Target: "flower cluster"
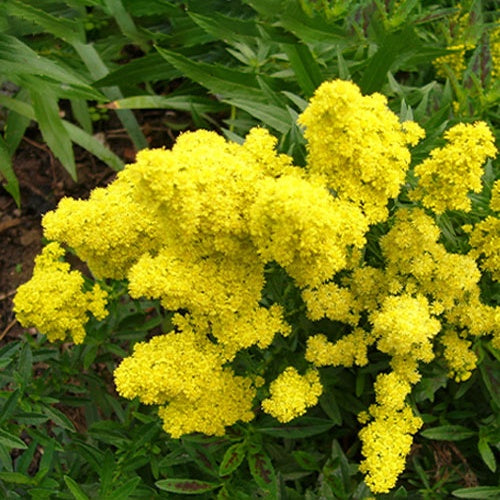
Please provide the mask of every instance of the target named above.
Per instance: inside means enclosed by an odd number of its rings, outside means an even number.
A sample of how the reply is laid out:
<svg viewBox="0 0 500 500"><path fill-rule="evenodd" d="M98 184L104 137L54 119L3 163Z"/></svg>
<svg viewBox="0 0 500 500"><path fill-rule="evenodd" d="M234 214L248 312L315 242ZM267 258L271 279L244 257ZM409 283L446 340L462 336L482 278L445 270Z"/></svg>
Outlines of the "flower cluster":
<svg viewBox="0 0 500 500"><path fill-rule="evenodd" d="M415 167L415 173L419 178L418 186L411 194L412 199L421 200L423 205L438 215L448 210L458 210L471 211L471 202L467 195L471 192L479 192L482 188L481 178L483 174L482 166L487 158L494 157L497 151L494 145L494 138L492 132L484 122L477 122L473 124L458 124L447 131L444 135L448 142L446 146L432 150L430 157Z"/></svg>
<svg viewBox="0 0 500 500"><path fill-rule="evenodd" d="M65 253L64 249L57 243L53 242L47 245L36 259L32 279L18 288L14 303L14 311L19 322L26 327L34 326L46 334L51 341L66 340L68 336L77 344L83 342L85 335L85 325L89 319L88 313L92 313L95 318L102 319L106 317L108 313L105 307L107 303L107 294L97 283L88 291L84 291L84 278L80 272L75 270L70 270L70 264L61 260Z"/></svg>
<svg viewBox="0 0 500 500"><path fill-rule="evenodd" d="M482 164L496 152L487 124L457 125L444 134L448 144L432 151L429 157L413 168L419 183L409 192L411 204L393 203L406 181L411 162L410 147L423 137L423 130L413 122L400 123L382 95L363 96L355 84L339 80L322 84L299 119L309 146L306 167L295 167L291 158L276 151L277 140L262 128L252 129L242 144L231 143L216 133L202 130L182 134L172 149L145 150L107 188L95 190L87 201L62 200L58 208L43 218L45 236L52 241L37 260L33 279L19 289L15 302L18 318L24 325L34 325L53 341L71 335L75 342L83 342L89 311L99 320L105 316L106 293L97 285L86 291L82 275L60 259L65 253L61 245L69 246L98 279L124 279L132 299L152 298L173 314L174 329L134 345L133 352L114 370L118 394L158 406L165 430L174 438L194 432L220 436L235 422L249 422L262 410L284 424L307 412L329 388L319 380L322 367L367 366L375 349L388 361L375 380L375 401L361 414L362 470L373 493L390 491L402 471L415 434L422 424L408 402L413 386L421 379L420 366L438 357L447 364L450 377L465 381L478 361L473 349L477 337L492 335L494 347L500 346L499 308L482 303L480 290L481 268L498 280L498 211L500 207L500 182L494 184L489 216L471 229L469 255L450 253L441 242L441 232L433 216L449 210L471 210L469 193L481 190ZM316 328L292 346L297 363L280 358L278 345L286 343L294 325L286 321L305 310L309 324L328 325L325 330ZM288 279L286 288L296 290L293 314L284 293L272 293L273 272L277 270ZM375 241L370 229L379 222L383 232ZM365 260L366 252L377 253L377 259Z"/></svg>

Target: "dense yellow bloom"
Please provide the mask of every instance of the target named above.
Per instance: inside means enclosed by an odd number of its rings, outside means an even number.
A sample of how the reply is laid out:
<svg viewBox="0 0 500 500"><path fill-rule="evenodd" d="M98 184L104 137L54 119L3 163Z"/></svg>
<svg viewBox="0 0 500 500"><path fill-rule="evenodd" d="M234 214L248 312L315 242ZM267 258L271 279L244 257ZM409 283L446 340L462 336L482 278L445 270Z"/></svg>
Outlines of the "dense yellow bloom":
<svg viewBox="0 0 500 500"><path fill-rule="evenodd" d="M444 346L444 357L448 365L449 371L449 376L453 378L458 382L467 380L471 375L472 370L474 370L476 366L477 358L476 354L470 349L472 343L461 337L453 330L447 330L440 339L441 344Z"/></svg>
<svg viewBox="0 0 500 500"><path fill-rule="evenodd" d="M378 338L377 347L380 351L393 355L406 355L410 354L413 358L428 362L433 359L432 343L433 339L440 330L441 324L437 319L430 317L428 300L421 295L414 297L407 295L389 296L385 299L381 310L372 312L370 319L373 325L373 335Z"/></svg>
<svg viewBox="0 0 500 500"><path fill-rule="evenodd" d="M499 179L494 182L492 189L490 204L491 211L492 210L496 212L500 212L500 179Z"/></svg>
<svg viewBox="0 0 500 500"><path fill-rule="evenodd" d="M123 279L129 267L144 253L158 247L159 229L147 207L141 206L133 200L133 185L128 181L126 171L119 174L118 179L106 188L98 188L93 191L88 201L65 198L60 201L57 210L47 213L42 220L45 238L66 244L73 249L81 260L85 261L96 277L104 278Z"/></svg>
<svg viewBox="0 0 500 500"><path fill-rule="evenodd" d="M164 420L164 427L173 437L192 432L202 432L208 434L222 435L226 426L233 425L238 419L246 422L254 418L251 409L255 391L249 378L235 376L230 368L222 367L225 359L219 347L209 341L207 337L187 328L179 333L172 332L168 334L157 336L148 342L142 342L135 345L133 354L123 360L114 373L116 386L120 395L130 399L137 397L145 404L168 405L160 410L160 415Z"/></svg>
<svg viewBox="0 0 500 500"><path fill-rule="evenodd" d="M471 211L471 202L467 195L471 192L479 192L482 188L481 178L484 173L482 167L487 158L493 158L497 151L494 145L494 138L492 133L485 122L477 122L473 124L458 124L445 132L444 136L448 143L443 147L432 150L429 157L415 167L415 173L418 177L418 185L409 195L414 200L420 200L424 206L432 210L438 215L448 210L458 210Z"/></svg>
<svg viewBox="0 0 500 500"><path fill-rule="evenodd" d="M308 407L316 405L319 397L323 390L317 370L310 370L304 375L300 375L294 367L287 367L270 385L270 397L262 401L262 409L283 423L288 422L305 413Z"/></svg>
<svg viewBox="0 0 500 500"><path fill-rule="evenodd" d="M84 279L81 273L75 270L71 271L69 264L60 260L66 252L56 243L49 243L35 260L35 267L31 280L20 286L14 299L14 311L19 322L26 327L34 326L42 333L46 334L50 341L65 340L69 335L76 344L83 342L85 335L84 327L89 318L88 313L92 313L97 319L103 319L108 313L105 308L107 301L107 293L96 283L91 291L83 291Z"/></svg>
<svg viewBox="0 0 500 500"><path fill-rule="evenodd" d="M324 334L319 334L308 337L305 359L318 367L325 366L341 366L350 367L354 365L363 366L368 363L367 352L369 347L375 340L372 335L359 328L331 343Z"/></svg>
<svg viewBox="0 0 500 500"><path fill-rule="evenodd" d="M268 261L275 261L287 270L288 274L294 278L299 286L314 286L332 277L334 273L346 267L349 246L362 247L365 242L364 236L368 229L367 221L358 208L350 203L334 199L326 188L295 175L285 175L277 179L265 179L259 185L259 190L254 204L250 209L250 229L252 238L263 260Z"/></svg>
<svg viewBox="0 0 500 500"><path fill-rule="evenodd" d="M362 453L366 458L360 463L360 471L365 474L365 482L373 493L385 493L394 487L398 477L405 467L406 457L410 451L413 440L413 435L418 431L422 424L422 420L418 417L414 416L410 407L406 405L400 410L395 411L390 407L374 405L370 409L370 413L376 418L360 430L359 435L362 445Z"/></svg>
<svg viewBox="0 0 500 500"><path fill-rule="evenodd" d="M394 225L386 235L380 238L380 245L384 256L387 260L386 272L387 280L393 288L392 293L399 293L403 288L410 293L419 293L430 296L434 301L432 305L432 311L438 314L445 310L450 310L458 303L466 301L468 297L479 292L478 283L481 276L474 259L469 256L448 253L442 244L437 242L441 232L432 218L419 209L414 210L399 210L396 214L396 220Z"/></svg>
<svg viewBox="0 0 500 500"><path fill-rule="evenodd" d="M370 223L378 222L386 219L388 214L386 207L388 200L397 196L404 181L410 162L410 154L407 144L413 144L424 135L422 129L416 124L402 126L398 118L387 106L387 98L377 93L364 97L356 85L347 81L336 80L323 83L316 91L307 108L300 116L298 122L305 127L305 136L308 142L308 152L307 167L310 172L323 175L328 186L335 191L339 198L351 201L362 208Z"/></svg>
<svg viewBox="0 0 500 500"><path fill-rule="evenodd" d="M341 287L332 282L321 284L316 289L306 289L302 292L302 296L307 306L307 314L310 319L314 320L318 320L325 317L333 321L339 321L356 326L359 320L358 306L351 291L347 288Z"/></svg>
<svg viewBox="0 0 500 500"><path fill-rule="evenodd" d="M479 260L481 269L485 271L489 271L495 281L500 281L500 221L499 217L490 216L476 224L470 236L470 244L472 248L469 254L472 257Z"/></svg>

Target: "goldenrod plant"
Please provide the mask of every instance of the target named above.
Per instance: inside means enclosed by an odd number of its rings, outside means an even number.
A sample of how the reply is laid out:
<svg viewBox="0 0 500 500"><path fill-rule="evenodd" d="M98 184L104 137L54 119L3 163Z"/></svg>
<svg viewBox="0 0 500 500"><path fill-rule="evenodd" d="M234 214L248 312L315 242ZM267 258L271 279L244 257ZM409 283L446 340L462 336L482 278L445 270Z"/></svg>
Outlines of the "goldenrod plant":
<svg viewBox="0 0 500 500"><path fill-rule="evenodd" d="M43 216L44 235L50 242L36 262L33 278L19 288L14 302L18 321L54 339L84 345L108 324L111 343L121 300L152 304L158 321L150 328L143 326L131 343L121 343L118 358L109 359L118 399L125 398L158 408L166 443L194 436L212 436L233 443L222 457L216 481L166 477L157 470L156 487L168 491L218 491L219 498L244 496L246 485L239 489L236 472L246 457L256 490L272 499L285 490L287 466L273 463L273 442L262 443L261 433L297 439L294 450L301 458L301 439L316 433L329 440L355 428L350 445L359 451L350 458L364 478L356 492L345 492L345 498L365 498L394 491L414 450L415 436L441 428L425 413L427 405L419 393L439 375L441 386L467 381L493 355L498 373L500 309L493 296L484 295L485 283L496 286L500 247L489 236L498 220L498 180L487 205L473 197L484 190L484 172L497 153L492 132L485 122L450 125L424 160L412 161L412 151L426 134L414 120L401 121L380 93L364 95L355 83L338 79L322 83L298 118L307 142L306 166L296 166L292 157L276 151L277 139L263 127L252 128L240 145L212 131L200 130L181 134L172 149L144 150L108 187L96 189L87 200L62 199L57 209ZM453 213L475 220L468 231L453 227L469 245L466 253L448 250L440 218ZM349 397L338 388L353 376L358 377L347 402L360 398L350 409L351 421L338 416L342 399ZM86 279L62 260L69 251L88 265ZM312 498L324 487L313 481L298 490ZM485 446L494 455L483 435L481 455L490 469L494 469ZM320 450L306 444L308 460ZM299 426L309 418L317 427ZM482 485L498 492L495 482ZM450 423L448 431L464 429Z"/></svg>

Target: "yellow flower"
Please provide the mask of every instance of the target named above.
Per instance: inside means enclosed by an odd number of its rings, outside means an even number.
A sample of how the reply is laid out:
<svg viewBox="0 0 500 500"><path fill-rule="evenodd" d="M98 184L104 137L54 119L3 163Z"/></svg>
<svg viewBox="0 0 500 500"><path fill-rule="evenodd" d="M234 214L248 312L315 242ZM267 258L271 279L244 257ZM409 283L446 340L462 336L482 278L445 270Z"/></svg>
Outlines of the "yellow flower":
<svg viewBox="0 0 500 500"><path fill-rule="evenodd" d="M107 293L96 283L91 291L83 291L84 279L80 271L70 270L69 264L60 260L66 252L56 243L49 243L35 260L35 266L32 278L26 283L20 286L14 299L14 311L19 322L26 327L34 326L42 333L46 334L50 341L63 340L70 336L75 343L82 343L86 334L84 326L88 321L90 312L98 319L103 319L108 313L105 307L107 300Z"/></svg>
<svg viewBox="0 0 500 500"><path fill-rule="evenodd" d="M425 207L433 210L437 215L449 210L456 210L471 211L471 202L467 195L471 192L480 192L482 188L481 178L484 172L482 166L487 158L493 158L497 151L494 145L494 138L492 133L485 122L477 122L473 124L465 124L461 123L448 130L444 135L448 142L444 147L432 150L429 157L415 167L415 173L418 177L418 185L410 194L411 200L420 200Z"/></svg>
<svg viewBox="0 0 500 500"><path fill-rule="evenodd" d="M298 123L305 127L305 136L308 142L307 168L311 173L323 175L328 185L340 199L351 201L362 209L370 223L380 222L386 219L388 215L387 207L388 200L397 196L404 181L410 162L410 154L407 144L415 144L423 135L422 129L416 124L401 124L398 118L387 106L387 98L377 93L364 97L356 85L349 81L334 80L323 84L318 88L305 111L300 115Z"/></svg>
<svg viewBox="0 0 500 500"><path fill-rule="evenodd" d="M477 357L474 352L470 350L471 342L459 336L455 330L448 329L440 339L441 344L444 346L444 357L447 362L449 370L449 377L453 378L458 382L467 380L471 375L472 370L476 368Z"/></svg>
<svg viewBox="0 0 500 500"><path fill-rule="evenodd" d="M266 399L262 401L262 409L283 423L288 422L305 413L306 409L317 404L318 398L321 394L323 390L317 370L310 370L304 375L300 375L294 367L287 367L270 385L270 398Z"/></svg>

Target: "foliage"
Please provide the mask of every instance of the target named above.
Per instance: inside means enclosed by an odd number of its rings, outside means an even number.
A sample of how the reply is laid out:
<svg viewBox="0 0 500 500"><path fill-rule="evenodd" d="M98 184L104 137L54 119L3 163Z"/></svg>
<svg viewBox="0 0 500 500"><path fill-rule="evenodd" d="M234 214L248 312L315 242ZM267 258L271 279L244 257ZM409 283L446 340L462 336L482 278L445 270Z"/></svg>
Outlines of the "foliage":
<svg viewBox="0 0 500 500"><path fill-rule="evenodd" d="M357 433L395 401L384 400L383 374L395 373L396 342L386 325L401 326L400 317L413 311L428 331L412 329L412 335L434 337L432 320L438 317L444 327L432 347L437 361L419 360L421 379L412 381L410 390L397 379L404 402L422 422L396 487L376 498L493 498L499 495L497 460L500 449L499 357L483 321L497 310L500 297L494 262L499 243L485 221L499 222L491 193L498 174L497 162L488 162L480 172L481 182L470 195L471 211L464 205L438 211L414 190L430 152L446 145L442 134L460 122L485 121L498 133L498 33L493 25L494 3L373 2L247 1L242 5L222 0L184 2L115 0L23 2L8 0L2 3L9 15L0 28L0 55L3 80L17 85L12 96L0 95L0 104L8 110L0 152L7 190L19 200L15 177L9 162L30 120L36 120L46 143L75 176L72 142L82 146L118 170L122 161L96 141L90 108L116 110L137 149L147 146L131 109L164 108L191 113L187 127L216 129L233 142L231 155L254 125L263 125L278 136L277 151L288 154L295 165L312 169L312 140L321 130L304 135L296 121L321 82L338 77L355 82L365 95L381 91L402 122L414 119L425 128L426 138L411 150L411 167L400 195L390 195L390 174L386 186L390 218L374 215L355 267L340 267L324 292L337 305L323 318L312 310L323 307L317 284L305 286L320 266L293 267L286 252L309 247L280 221L291 203L278 201L289 192L294 203L312 199L320 207L324 196L298 179L285 183L291 174L286 160L281 166L279 189L259 177L252 186L264 185L270 199L262 198L253 219L253 241L267 257L259 308L280 310L291 329L264 346L238 346L236 356L225 361L237 377L252 374L257 400L275 402L252 407L253 421L228 426L224 435L184 434L174 439L164 432L155 407L128 400L116 393L112 373L137 344L173 330L188 330L175 313L192 313L208 293L214 310L219 296L210 290L210 253L204 245L181 257L182 301L153 291L158 273L139 275L133 289L117 269L128 269L142 245L158 205L147 200L137 218L119 203L125 183L112 195L94 194L117 228L129 230L125 237L115 234L103 223L95 244L117 237L102 264L84 249L93 236L87 215L69 200L60 205L59 213L67 212L68 228L52 229L51 239L60 240L90 229L84 242L66 242L92 269L79 293L88 297L96 291L94 275L108 296L108 317L88 320L84 343L48 343L46 337L29 330L23 338L0 349L0 423L0 492L4 498L174 498L190 492L205 498L368 498L372 495L358 467L366 453ZM319 369L323 391L318 403L288 423L280 411L278 375L291 364L302 374L319 360L304 358L308 338L321 334L334 342L345 340L339 362ZM426 249L444 270L444 258L459 265L423 286L391 248L397 246L397 234L431 224L440 238ZM342 290L353 286L352 276L357 266L396 274L412 301L399 291L389 293L395 300L366 305L356 312L341 306ZM179 216L169 223L183 228L172 241L192 244L197 235L206 246L229 244L208 214L220 217L214 197L198 205L197 219L181 221L191 208L188 188L177 200L165 199ZM347 340L356 314L364 328L378 333L378 349L369 346L367 365ZM468 311L429 309L414 291L417 285L434 305L464 287ZM144 196L169 187L160 170L150 177L137 161L134 182L143 175ZM276 227L274 247L265 241L258 223L264 215ZM337 185L333 176L328 187L330 195L351 197L347 181ZM405 208L424 205L427 216L405 222ZM226 280L232 294L254 282L253 270L244 281ZM222 324L207 339L230 346ZM248 213L252 198L244 198L229 214ZM258 333L277 318L271 315L254 325ZM321 210L312 218L299 221L304 229L320 220ZM40 302L41 309L53 303L57 287ZM455 323L463 336L453 336L444 330ZM476 259L481 271L479 284L471 277L480 271L466 259ZM209 147L211 162L221 144L220 140ZM183 161L196 163L197 147L187 156ZM145 251L156 257L161 250L152 246ZM301 123L313 131L314 118ZM65 109L72 119L62 118L58 108ZM267 145L252 150L265 156ZM451 147L442 156L457 158ZM219 272L235 263L224 260ZM430 187L425 193L440 202ZM424 244L415 238L415 253ZM57 306L49 319L58 320ZM320 237L314 243L325 251ZM244 172L246 163L235 156ZM314 163L321 169L321 154ZM466 128L472 137L478 129Z"/></svg>

